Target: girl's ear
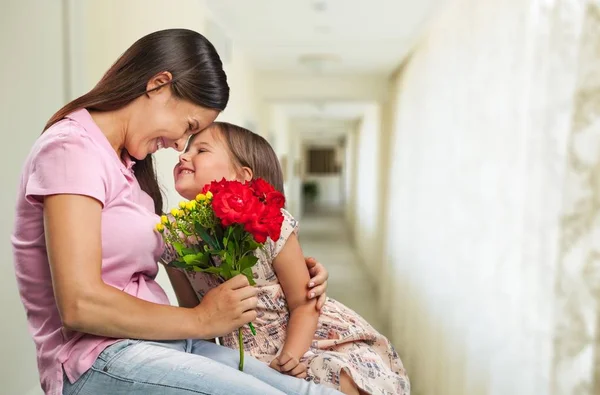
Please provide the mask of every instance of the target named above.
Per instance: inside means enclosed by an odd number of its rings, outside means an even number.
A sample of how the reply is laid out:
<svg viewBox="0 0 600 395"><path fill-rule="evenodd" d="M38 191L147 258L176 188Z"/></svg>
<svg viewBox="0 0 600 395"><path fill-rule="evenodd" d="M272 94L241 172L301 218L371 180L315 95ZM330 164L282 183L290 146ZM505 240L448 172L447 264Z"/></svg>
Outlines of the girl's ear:
<svg viewBox="0 0 600 395"><path fill-rule="evenodd" d="M253 170L248 167L242 167L240 171L239 172L239 177L241 180L242 181L247 182L252 180L253 178Z"/></svg>

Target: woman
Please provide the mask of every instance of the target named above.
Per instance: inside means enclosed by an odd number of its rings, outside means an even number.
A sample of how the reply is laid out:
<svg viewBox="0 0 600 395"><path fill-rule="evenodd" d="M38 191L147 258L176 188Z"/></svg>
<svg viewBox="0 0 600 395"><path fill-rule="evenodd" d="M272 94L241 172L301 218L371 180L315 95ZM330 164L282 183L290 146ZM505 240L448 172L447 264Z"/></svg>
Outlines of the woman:
<svg viewBox="0 0 600 395"><path fill-rule="evenodd" d="M18 197L15 230L12 238L18 284L36 346L41 384L46 394L168 394L191 393L216 394L331 394L338 393L304 381L284 376L254 360L247 361L246 374L236 371L237 353L206 341L184 339L210 339L230 332L256 318L257 292L242 275L226 282L205 297L198 306L187 308L169 306L165 293L155 281L158 268L156 263L165 246L153 227L163 206L151 155L161 148L183 149L188 138L211 124L228 101L229 90L220 59L213 46L200 34L187 30L173 29L154 33L142 38L124 53L90 92L63 107L49 121L43 134L36 142L24 166ZM323 295L327 274L319 264L309 262L318 275L310 281L318 285L309 294Z"/></svg>

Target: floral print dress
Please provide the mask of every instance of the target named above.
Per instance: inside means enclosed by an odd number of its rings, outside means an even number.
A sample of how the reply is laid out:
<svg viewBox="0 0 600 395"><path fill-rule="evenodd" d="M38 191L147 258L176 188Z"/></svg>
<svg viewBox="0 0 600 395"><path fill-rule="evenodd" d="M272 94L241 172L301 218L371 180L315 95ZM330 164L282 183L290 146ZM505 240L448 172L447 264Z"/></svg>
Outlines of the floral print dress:
<svg viewBox="0 0 600 395"><path fill-rule="evenodd" d="M339 390L341 370L345 371L364 392L374 395L410 395L410 384L401 360L389 341L353 310L332 299L328 298L321 312L312 344L302 360L308 367L308 379ZM298 231L298 223L287 211L283 210L284 218L280 239L274 242L268 239L264 249L254 252L259 259L253 270L256 285L260 290L258 298L257 317L253 324L257 332L256 337L252 335L248 326L243 327L245 352L268 364L277 356L285 342L289 314L284 293L272 265L273 260L282 249L290 235ZM190 272L184 271L200 299L210 290L221 283L220 279L210 274ZM221 338L221 344L229 348L238 349L237 331ZM162 259L163 263L167 264L175 259L173 252L167 249Z"/></svg>

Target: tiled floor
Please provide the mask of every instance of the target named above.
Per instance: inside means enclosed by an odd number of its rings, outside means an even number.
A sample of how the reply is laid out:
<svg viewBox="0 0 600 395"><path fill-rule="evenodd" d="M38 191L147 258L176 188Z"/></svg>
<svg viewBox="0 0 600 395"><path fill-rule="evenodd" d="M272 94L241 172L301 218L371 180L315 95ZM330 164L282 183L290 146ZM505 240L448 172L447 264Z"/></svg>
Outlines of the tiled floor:
<svg viewBox="0 0 600 395"><path fill-rule="evenodd" d="M306 256L312 256L325 265L330 274L328 289L328 295L351 308L361 315L377 329L382 330L374 305L375 301L373 287L367 280L358 257L356 255L350 241L347 225L340 213L322 211L318 213L304 215L300 222L299 240Z"/></svg>

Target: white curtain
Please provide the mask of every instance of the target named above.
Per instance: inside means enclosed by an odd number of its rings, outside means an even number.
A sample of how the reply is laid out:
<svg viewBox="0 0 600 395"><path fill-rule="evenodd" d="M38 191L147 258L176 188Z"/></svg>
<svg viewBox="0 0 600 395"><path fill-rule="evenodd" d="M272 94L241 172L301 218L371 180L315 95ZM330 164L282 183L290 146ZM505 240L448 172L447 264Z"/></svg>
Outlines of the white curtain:
<svg viewBox="0 0 600 395"><path fill-rule="evenodd" d="M387 239L383 257L386 268L384 296L389 307L389 332L411 376L415 395L543 394L599 394L598 362L600 357L597 335L600 280L599 238L600 182L600 30L598 2L578 0L449 0L430 25L397 79L396 109L390 159Z"/></svg>
<svg viewBox="0 0 600 395"><path fill-rule="evenodd" d="M567 170L564 188L564 214L561 221L561 231L557 271L557 283L556 292L557 300L555 334L555 355L552 374L554 394L600 394L600 2L594 1L587 4L581 37L574 107L568 143Z"/></svg>

